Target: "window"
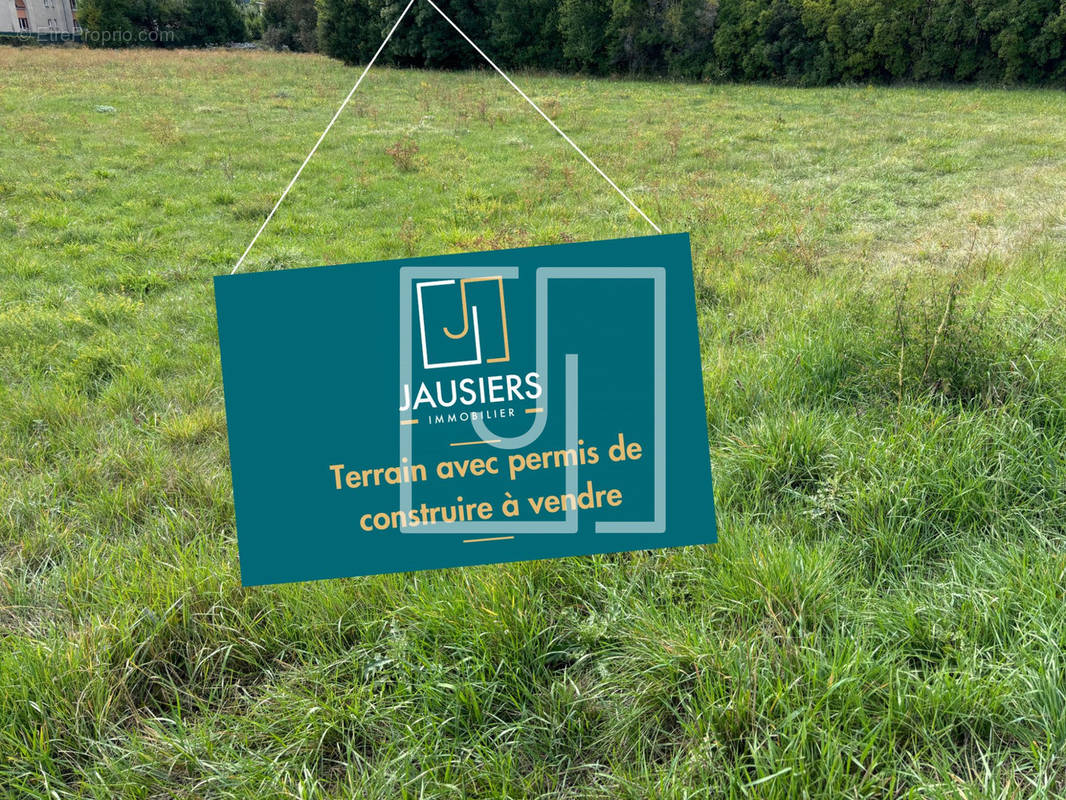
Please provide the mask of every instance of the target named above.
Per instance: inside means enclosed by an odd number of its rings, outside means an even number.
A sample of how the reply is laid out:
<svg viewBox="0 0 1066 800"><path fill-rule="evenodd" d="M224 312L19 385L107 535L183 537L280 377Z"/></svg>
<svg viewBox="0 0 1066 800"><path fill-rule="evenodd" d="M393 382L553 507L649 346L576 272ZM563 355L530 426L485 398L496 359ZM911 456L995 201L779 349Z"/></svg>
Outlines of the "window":
<svg viewBox="0 0 1066 800"><path fill-rule="evenodd" d="M76 11L77 9L77 0L70 0L70 7L72 12Z"/></svg>
<svg viewBox="0 0 1066 800"><path fill-rule="evenodd" d="M19 27L20 30L27 31L31 30L28 18L25 0L14 0Z"/></svg>

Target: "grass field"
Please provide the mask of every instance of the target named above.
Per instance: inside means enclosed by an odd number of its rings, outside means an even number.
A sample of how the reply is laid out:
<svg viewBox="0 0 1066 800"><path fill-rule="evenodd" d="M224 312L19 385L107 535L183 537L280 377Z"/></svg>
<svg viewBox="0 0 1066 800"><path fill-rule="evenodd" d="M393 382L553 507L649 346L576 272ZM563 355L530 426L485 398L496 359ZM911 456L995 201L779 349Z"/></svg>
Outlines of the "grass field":
<svg viewBox="0 0 1066 800"><path fill-rule="evenodd" d="M717 546L250 589L240 588L211 276L229 271L358 74L322 57L237 52L126 52L0 47L0 798L356 797L361 798L1001 798L1066 797L1066 94L1052 92L861 87L811 90L524 77L518 81L666 231L691 231L721 542ZM252 270L643 234L652 232L503 82L489 74L374 70L247 261Z"/></svg>

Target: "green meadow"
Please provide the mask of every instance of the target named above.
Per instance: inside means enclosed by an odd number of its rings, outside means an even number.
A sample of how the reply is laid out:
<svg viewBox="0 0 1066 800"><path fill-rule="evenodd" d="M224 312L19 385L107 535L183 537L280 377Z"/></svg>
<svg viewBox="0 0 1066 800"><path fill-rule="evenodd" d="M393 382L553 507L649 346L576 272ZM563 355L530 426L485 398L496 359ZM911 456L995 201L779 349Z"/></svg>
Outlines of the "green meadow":
<svg viewBox="0 0 1066 800"><path fill-rule="evenodd" d="M1066 781L1066 95L1055 91L857 86L817 90L516 75L516 80L666 232L690 231L720 539L719 545L248 589L240 586L211 276L229 272L359 73L320 56L226 51L107 51L0 47L0 798L1063 798ZM647 234L653 232L497 75L373 69L246 261L248 271Z"/></svg>

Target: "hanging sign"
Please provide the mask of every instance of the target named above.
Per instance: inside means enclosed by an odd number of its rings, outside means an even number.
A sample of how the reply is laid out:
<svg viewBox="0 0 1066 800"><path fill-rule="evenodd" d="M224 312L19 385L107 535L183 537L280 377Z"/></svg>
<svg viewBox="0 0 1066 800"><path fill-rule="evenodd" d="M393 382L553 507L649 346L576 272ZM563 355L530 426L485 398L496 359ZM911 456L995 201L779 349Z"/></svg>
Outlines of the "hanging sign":
<svg viewBox="0 0 1066 800"><path fill-rule="evenodd" d="M242 581L248 585L711 543L716 535L689 235L668 235L215 277L215 286Z"/></svg>

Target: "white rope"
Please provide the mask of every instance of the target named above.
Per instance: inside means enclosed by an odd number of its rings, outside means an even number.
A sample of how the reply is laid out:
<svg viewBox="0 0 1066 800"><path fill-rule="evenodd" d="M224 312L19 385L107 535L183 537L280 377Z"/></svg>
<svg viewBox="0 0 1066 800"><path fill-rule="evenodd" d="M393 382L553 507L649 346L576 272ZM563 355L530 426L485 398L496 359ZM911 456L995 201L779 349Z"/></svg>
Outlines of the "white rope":
<svg viewBox="0 0 1066 800"><path fill-rule="evenodd" d="M579 155L594 168L599 175L658 233L662 233L661 228L649 218L641 208L601 170L582 149L527 95L489 57L461 28L432 0L426 0L494 70L504 78L507 82ZM287 195L318 148L341 114L371 68L416 0L410 0L365 68L359 78L278 200L236 264L230 274L235 274Z"/></svg>
<svg viewBox="0 0 1066 800"><path fill-rule="evenodd" d="M355 84L342 103L314 146L309 153L273 208L234 267L230 274L236 273L259 237L262 233L316 151L341 114L371 68L416 0L410 0L365 68Z"/></svg>

